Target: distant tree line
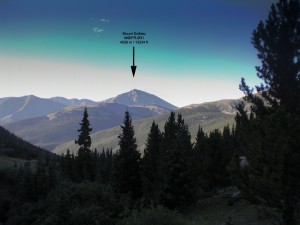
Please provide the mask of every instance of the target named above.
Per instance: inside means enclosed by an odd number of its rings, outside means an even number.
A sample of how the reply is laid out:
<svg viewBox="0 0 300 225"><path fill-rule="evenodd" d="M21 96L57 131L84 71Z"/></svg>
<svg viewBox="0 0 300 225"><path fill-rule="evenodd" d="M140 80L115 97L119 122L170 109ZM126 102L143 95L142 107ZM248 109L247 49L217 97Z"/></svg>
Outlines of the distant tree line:
<svg viewBox="0 0 300 225"><path fill-rule="evenodd" d="M131 117L129 111L125 112L124 124L121 126L122 132L119 136L119 149L114 155L111 149L103 150L100 153L96 150L91 150L90 125L88 119L87 109L85 109L79 132L79 136L76 142L79 146L78 153L75 155L68 150L66 154L62 156L60 164L61 175L66 179L76 183L85 181L98 182L104 185L109 185L120 195L127 195L133 200L143 200L145 204L162 204L171 208L182 208L194 202L198 196L208 191L214 191L218 188L222 188L231 184L230 176L226 169L229 165L234 151L235 141L234 128L230 129L229 126L224 127L222 132L216 129L207 136L200 126L195 143L191 143L191 136L188 127L185 123L181 114L176 115L172 111L165 124L163 133L160 131L158 125L153 121L146 143L143 157L136 143L135 133Z"/></svg>
<svg viewBox="0 0 300 225"><path fill-rule="evenodd" d="M76 142L79 146L78 153L75 155L68 150L66 154L62 156L60 165L63 177L73 182L93 181L111 185L117 193L123 194L127 194L133 199L142 199L146 202L153 204L164 204L169 207L174 208L179 208L188 205L197 199L196 196L207 191L213 191L231 184L230 176L226 169L231 160L235 144L234 128L230 129L229 125L225 127L222 132L216 129L207 136L200 126L195 143L191 143L191 136L188 127L185 123L181 114L176 115L172 111L161 133L158 126L153 120L146 143L143 156L138 150L136 142L135 134L130 113L126 111L123 125L121 126L122 132L119 136L119 145L120 149L114 155L110 149L99 151L90 149L91 143L90 134L91 130L88 118L87 108L85 109L83 118L81 124L80 134Z"/></svg>

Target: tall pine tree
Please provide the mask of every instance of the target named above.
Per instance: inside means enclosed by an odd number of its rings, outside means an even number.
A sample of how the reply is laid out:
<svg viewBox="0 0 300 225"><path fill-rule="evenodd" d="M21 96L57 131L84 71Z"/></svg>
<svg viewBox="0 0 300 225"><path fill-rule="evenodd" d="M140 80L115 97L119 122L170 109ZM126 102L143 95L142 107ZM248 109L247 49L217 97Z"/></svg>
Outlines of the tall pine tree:
<svg viewBox="0 0 300 225"><path fill-rule="evenodd" d="M94 180L95 178L95 169L93 165L92 154L92 152L90 148L92 143L91 140L90 133L92 130L92 128L90 128L90 121L89 123L87 108L85 107L83 116L82 120L80 124L81 128L78 130L79 134L78 139L74 142L79 145L78 154L76 160L76 166L78 178L79 181L84 180Z"/></svg>
<svg viewBox="0 0 300 225"><path fill-rule="evenodd" d="M114 185L117 192L123 194L127 194L134 200L140 198L142 194L141 169L141 155L137 148L136 140L133 126L131 117L128 111L126 111L123 125L121 125L122 133L119 134L119 149L114 158L114 169L113 171Z"/></svg>
<svg viewBox="0 0 300 225"><path fill-rule="evenodd" d="M258 78L262 79L264 83L256 87L257 92L263 97L253 94L253 90L247 86L245 81L243 78L240 87L246 94L246 100L250 101L253 105L252 108L256 116L262 115L264 113L268 110L274 109L280 106L284 107L287 111L292 112L299 111L300 103L300 79L299 75L300 59L300 54L299 50L300 46L299 23L299 10L300 12L299 0L280 0L277 4L273 4L269 13L269 17L265 22L260 21L252 36L252 42L254 46L258 51L257 57L261 60L262 65L256 67Z"/></svg>
<svg viewBox="0 0 300 225"><path fill-rule="evenodd" d="M162 191L163 184L162 175L162 166L163 160L162 162L161 143L162 137L161 133L157 124L153 121L146 143L146 147L144 151L144 156L142 160L143 182L143 195L147 201L149 201L154 204L159 203Z"/></svg>
<svg viewBox="0 0 300 225"><path fill-rule="evenodd" d="M298 224L295 217L296 211L300 203L300 151L300 79L299 75L300 63L300 37L299 33L300 7L298 0L280 0L277 4L273 4L270 11L268 19L264 22L260 22L257 28L253 33L252 42L258 51L258 57L261 61L262 65L257 67L257 76L265 82L256 88L258 94L253 94L253 90L247 86L243 78L241 83L240 88L246 95L246 100L252 103L251 115L249 117L243 107L239 107L239 112L236 118L237 123L236 134L238 139L239 153L247 157L250 166L246 171L242 171L236 168L235 176L240 178L236 182L249 199L254 199L258 202L276 208L281 212L282 218L281 223L285 225L293 225Z"/></svg>
<svg viewBox="0 0 300 225"><path fill-rule="evenodd" d="M169 117L164 126L163 139L161 144L162 146L162 150L164 155L166 155L170 152L172 152L176 145L176 134L177 130L176 117L175 112L171 112Z"/></svg>
<svg viewBox="0 0 300 225"><path fill-rule="evenodd" d="M191 136L187 125L185 124L181 114L178 114L177 121L175 121L175 113L172 112L168 120L165 125L165 130L162 142L165 149L163 149L163 156L164 164L163 168L164 174L164 184L163 203L167 206L171 208L181 208L186 206L195 200L195 180L194 173L192 173L192 151Z"/></svg>
<svg viewBox="0 0 300 225"><path fill-rule="evenodd" d="M206 134L204 132L201 126L199 126L195 142L193 148L194 155L193 162L193 166L194 170L193 171L195 175L197 180L196 181L199 186L199 189L201 189L205 191L210 189L209 187L209 183L206 177L205 178L206 170L206 166L205 161L208 148L208 138Z"/></svg>

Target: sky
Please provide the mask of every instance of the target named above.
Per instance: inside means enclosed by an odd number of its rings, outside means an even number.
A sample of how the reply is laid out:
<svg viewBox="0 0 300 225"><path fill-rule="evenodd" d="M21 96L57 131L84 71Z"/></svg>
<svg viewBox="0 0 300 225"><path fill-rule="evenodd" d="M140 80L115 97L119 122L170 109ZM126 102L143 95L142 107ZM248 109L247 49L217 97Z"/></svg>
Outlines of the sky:
<svg viewBox="0 0 300 225"><path fill-rule="evenodd" d="M25 0L0 0L0 97L34 95L44 98L59 96L70 98L84 98L100 101L134 89L138 89L154 94L179 107L194 104L223 99L240 98L243 94L238 87L243 76L249 85L253 86L261 82L256 76L255 66L260 65L256 52L251 43L251 36L259 21L266 19L271 5L276 0L154 0L150 1L132 0ZM123 32L145 32L144 38L149 44L122 44L124 37ZM135 64L137 68L134 79L131 72L133 45L135 49Z"/></svg>

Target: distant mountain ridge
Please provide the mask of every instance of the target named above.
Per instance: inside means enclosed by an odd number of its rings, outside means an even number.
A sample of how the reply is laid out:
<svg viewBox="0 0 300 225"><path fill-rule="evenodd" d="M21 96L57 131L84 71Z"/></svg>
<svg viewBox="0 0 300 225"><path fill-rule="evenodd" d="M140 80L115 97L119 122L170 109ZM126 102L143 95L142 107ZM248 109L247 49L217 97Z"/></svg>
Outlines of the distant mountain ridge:
<svg viewBox="0 0 300 225"><path fill-rule="evenodd" d="M52 100L56 102L60 103L66 106L81 105L81 106L92 105L97 104L97 102L87 99L75 99L77 98L68 99L63 97L59 97L59 96L57 97L53 97L49 99Z"/></svg>
<svg viewBox="0 0 300 225"><path fill-rule="evenodd" d="M222 128L224 125L233 123L236 110L235 106L242 100L224 100L192 105L181 108L175 106L154 95L135 89L127 92L101 102L96 102L86 99L81 100L75 99L68 99L61 97L56 97L48 99L44 99L33 96L26 96L18 98L4 98L0 99L0 121L5 122L5 127L9 130L30 143L43 147L51 151L55 149L59 152L63 151L65 144L69 142L70 149L74 148L73 142L77 138L78 134L79 124L82 118L83 110L87 106L91 125L93 129L94 143L96 148L105 147L116 147L119 128L123 121L125 110L129 111L136 126L136 133L139 144L143 145L151 124L153 120L157 121L162 129L170 111L175 111L182 114L189 125L192 135L194 135L199 125L204 126L205 131L209 131L216 128Z"/></svg>
<svg viewBox="0 0 300 225"><path fill-rule="evenodd" d="M84 105L97 104L96 102L86 99L78 100L80 99L68 99L61 97L56 97L48 99L46 98L42 98L32 95L17 97L10 97L0 98L0 125L3 125L27 119L48 115L50 113L56 112L68 106L77 105Z"/></svg>
<svg viewBox="0 0 300 225"><path fill-rule="evenodd" d="M125 110L129 110L132 114L133 120L143 119L168 112L175 107L175 106L151 94L137 90L133 90L105 101L97 102L86 99L68 99L61 97L55 97L48 99L44 99L33 96L26 96L18 98L8 98L0 99L0 112L8 109L5 107L1 108L1 104L13 108L7 113L3 113L4 117L0 118L7 129L19 136L32 143L50 150L63 143L77 138L77 131L79 128L79 123L82 118L83 109L87 106L91 124L93 124L93 132L111 128L122 123ZM15 100L19 104L13 104Z"/></svg>
<svg viewBox="0 0 300 225"><path fill-rule="evenodd" d="M49 113L57 111L65 107L63 104L47 99L40 98L32 95L27 96L19 97L9 97L0 99L0 124L2 125L6 124L11 123L25 119L37 117L45 115Z"/></svg>
<svg viewBox="0 0 300 225"><path fill-rule="evenodd" d="M62 97L42 98L31 95L19 97L10 97L0 98L0 125L4 125L20 121L25 119L29 119L38 117L47 116L48 114L57 112L61 110L66 107L73 106L84 106L101 104L106 103L115 103L130 106L139 106L147 108L152 111L156 113L163 113L173 109L176 109L177 107L152 94L147 93L136 89L134 90L124 93L112 98L102 101L98 102L87 99L69 99Z"/></svg>

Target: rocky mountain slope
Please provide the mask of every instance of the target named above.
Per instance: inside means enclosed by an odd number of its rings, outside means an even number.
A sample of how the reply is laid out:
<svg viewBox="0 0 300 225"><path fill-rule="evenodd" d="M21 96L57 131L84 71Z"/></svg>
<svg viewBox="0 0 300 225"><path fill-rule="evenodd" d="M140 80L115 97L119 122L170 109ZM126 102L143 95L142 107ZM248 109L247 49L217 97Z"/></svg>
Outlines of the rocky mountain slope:
<svg viewBox="0 0 300 225"><path fill-rule="evenodd" d="M102 102L109 103L117 103L130 106L137 106L135 105L144 106L157 106L168 109L176 109L177 107L156 96L152 94L147 93L143 91L135 89L134 89L130 91L119 95L115 97L108 99Z"/></svg>

